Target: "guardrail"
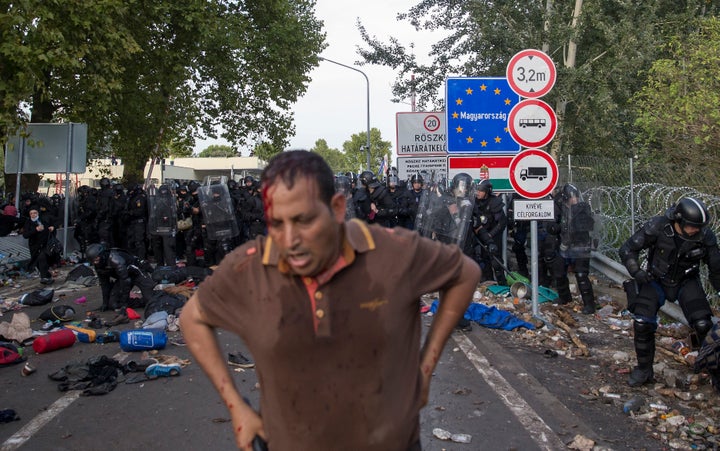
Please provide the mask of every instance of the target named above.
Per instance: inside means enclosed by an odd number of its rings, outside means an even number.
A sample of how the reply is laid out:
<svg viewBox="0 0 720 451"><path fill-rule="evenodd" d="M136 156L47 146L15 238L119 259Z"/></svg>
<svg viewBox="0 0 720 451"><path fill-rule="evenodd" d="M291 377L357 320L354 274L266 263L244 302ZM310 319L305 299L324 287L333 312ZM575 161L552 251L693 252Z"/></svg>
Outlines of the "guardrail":
<svg viewBox="0 0 720 451"><path fill-rule="evenodd" d="M603 274L614 282L621 285L626 280L631 278L625 266L597 252L592 252L590 264L593 269ZM674 302L666 302L660 309L664 313L687 326L687 321L678 304Z"/></svg>

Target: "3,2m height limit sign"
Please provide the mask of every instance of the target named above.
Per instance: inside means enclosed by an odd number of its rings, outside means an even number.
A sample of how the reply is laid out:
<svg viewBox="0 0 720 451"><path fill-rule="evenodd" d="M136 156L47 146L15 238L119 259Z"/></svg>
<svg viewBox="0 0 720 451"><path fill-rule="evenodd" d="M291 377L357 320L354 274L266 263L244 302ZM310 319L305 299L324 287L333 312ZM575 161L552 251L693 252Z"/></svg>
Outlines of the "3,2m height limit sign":
<svg viewBox="0 0 720 451"><path fill-rule="evenodd" d="M540 98L549 92L555 84L557 74L555 66L553 62L548 55L541 51L533 49L527 49L519 52L511 58L506 70L507 79L513 91L523 97L528 98Z"/></svg>

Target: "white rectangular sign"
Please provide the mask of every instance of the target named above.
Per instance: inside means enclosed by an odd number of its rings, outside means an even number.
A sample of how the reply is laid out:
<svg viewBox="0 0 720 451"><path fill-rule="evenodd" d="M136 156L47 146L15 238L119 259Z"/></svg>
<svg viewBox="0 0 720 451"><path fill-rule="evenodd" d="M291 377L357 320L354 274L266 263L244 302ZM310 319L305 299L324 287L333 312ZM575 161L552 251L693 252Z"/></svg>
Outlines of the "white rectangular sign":
<svg viewBox="0 0 720 451"><path fill-rule="evenodd" d="M537 220L551 220L555 219L554 214L554 200L514 200L514 219L522 221Z"/></svg>
<svg viewBox="0 0 720 451"><path fill-rule="evenodd" d="M396 114L396 121L397 143L396 152L398 156L443 155L447 155L445 113L441 112L400 112Z"/></svg>
<svg viewBox="0 0 720 451"><path fill-rule="evenodd" d="M397 157L398 177L402 180L407 180L414 174L425 171L430 178L434 172L436 181L442 178L447 178L447 158L443 156L440 157Z"/></svg>

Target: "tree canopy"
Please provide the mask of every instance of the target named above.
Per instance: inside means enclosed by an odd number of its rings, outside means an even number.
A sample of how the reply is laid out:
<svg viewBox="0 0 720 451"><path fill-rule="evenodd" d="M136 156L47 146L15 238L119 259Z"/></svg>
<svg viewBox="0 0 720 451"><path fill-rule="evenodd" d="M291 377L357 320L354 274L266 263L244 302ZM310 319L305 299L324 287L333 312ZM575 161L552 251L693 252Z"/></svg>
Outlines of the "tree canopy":
<svg viewBox="0 0 720 451"><path fill-rule="evenodd" d="M643 132L645 150L640 153L640 157L657 159L686 167L705 170L711 180L717 180L716 175L720 169L720 116L720 80L717 73L720 66L720 20L715 17L698 20L697 30L684 39L677 36L668 44L669 57L656 60L649 71L645 85L635 96L637 115L636 123ZM695 165L698 156L702 156L702 166Z"/></svg>
<svg viewBox="0 0 720 451"><path fill-rule="evenodd" d="M224 157L226 158L239 156L237 152L230 146L224 145L210 145L201 151L197 156L202 158L209 157Z"/></svg>
<svg viewBox="0 0 720 451"><path fill-rule="evenodd" d="M656 60L668 57L671 50L665 46L674 35L683 40L695 27L695 18L715 15L720 7L717 1L693 0L682 2L663 0L652 2L619 2L610 0L563 2L548 0L511 1L481 0L470 2L458 0L421 0L408 11L398 14L398 19L408 22L418 30L441 30L445 36L432 46L429 63L421 61L413 48L393 37L383 40L370 35L362 23L357 23L365 44L359 51L363 63L385 65L397 71L398 76L393 86L393 94L398 101L415 94L420 109L444 109L441 88L447 76L504 76L507 63L514 54L525 48L542 49L552 57L558 69L558 82L545 100L555 105L560 127L553 144L553 152L558 159L568 154L592 154L601 149L605 155L624 156L636 145L639 129L633 126L636 117L631 98L645 85L644 75Z"/></svg>
<svg viewBox="0 0 720 451"><path fill-rule="evenodd" d="M52 1L25 0L18 2L5 2L0 11L0 71L3 75L0 88L3 99L0 121L6 134L29 120L41 122L62 121L87 122L89 127L88 143L91 157L114 153L124 161L126 181L142 180L142 169L148 158L181 153L180 148L192 148L195 137L214 136L219 125L223 131L222 136L236 147L266 143L274 149L282 149L294 131L290 106L306 90L309 72L317 62L317 55L325 46L321 22L314 17L314 0L198 0L145 2L118 0L100 0L89 3L79 0Z"/></svg>

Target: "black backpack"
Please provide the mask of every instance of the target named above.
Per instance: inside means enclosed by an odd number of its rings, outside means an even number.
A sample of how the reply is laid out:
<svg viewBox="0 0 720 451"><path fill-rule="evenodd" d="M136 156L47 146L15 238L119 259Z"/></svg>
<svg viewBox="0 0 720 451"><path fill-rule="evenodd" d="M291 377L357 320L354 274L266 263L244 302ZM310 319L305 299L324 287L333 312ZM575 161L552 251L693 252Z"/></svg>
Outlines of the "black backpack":
<svg viewBox="0 0 720 451"><path fill-rule="evenodd" d="M51 302L54 296L54 289L39 289L32 292L24 294L20 299L19 303L23 305L34 306L38 306L47 304Z"/></svg>

